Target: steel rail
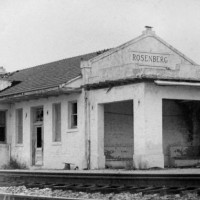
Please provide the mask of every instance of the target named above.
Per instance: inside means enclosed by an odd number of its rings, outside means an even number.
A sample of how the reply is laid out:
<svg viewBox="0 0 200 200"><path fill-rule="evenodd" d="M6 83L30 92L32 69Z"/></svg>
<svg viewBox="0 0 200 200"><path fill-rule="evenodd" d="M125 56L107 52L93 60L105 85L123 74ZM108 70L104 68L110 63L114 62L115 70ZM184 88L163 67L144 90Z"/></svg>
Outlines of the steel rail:
<svg viewBox="0 0 200 200"><path fill-rule="evenodd" d="M61 197L41 196L34 196L28 195L14 194L0 193L0 199L3 200L86 200L82 198L75 198ZM91 198L90 200L92 200Z"/></svg>
<svg viewBox="0 0 200 200"><path fill-rule="evenodd" d="M158 174L152 173L145 174L123 173L116 173L84 172L78 172L62 171L58 172L38 171L31 171L25 170L21 171L11 170L0 170L0 186L25 186L28 188L50 188L53 190L69 190L87 192L92 193L96 192L107 193L111 193L128 192L133 193L152 194L156 193L163 194L174 194L190 192L195 192L200 195L200 174ZM18 197L13 198L13 200L21 200L24 198ZM39 198L37 196L38 200L44 200ZM8 198L12 199L11 196ZM36 199L29 197L35 200ZM0 198L1 200L1 193Z"/></svg>
<svg viewBox="0 0 200 200"><path fill-rule="evenodd" d="M145 186L167 186L173 187L171 186L182 187L193 186L200 187L200 174L150 174L152 173L146 174L142 174L120 173L101 173L97 172L97 173L91 172L93 173L71 172L49 172L25 171L5 170L0 172L0 186L2 183L15 182L25 182L50 183L50 184L54 183L67 184L93 184L116 185L122 185Z"/></svg>

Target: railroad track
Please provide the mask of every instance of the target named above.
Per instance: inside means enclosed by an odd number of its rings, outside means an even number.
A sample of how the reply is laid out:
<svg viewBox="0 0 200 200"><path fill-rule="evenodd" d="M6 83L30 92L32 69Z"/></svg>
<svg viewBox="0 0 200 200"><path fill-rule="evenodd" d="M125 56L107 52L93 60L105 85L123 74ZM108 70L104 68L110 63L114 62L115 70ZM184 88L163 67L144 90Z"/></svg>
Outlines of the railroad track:
<svg viewBox="0 0 200 200"><path fill-rule="evenodd" d="M56 197L52 197L36 196L29 196L25 195L9 194L0 194L0 200L84 200L86 199L76 198L68 198Z"/></svg>
<svg viewBox="0 0 200 200"><path fill-rule="evenodd" d="M28 188L50 188L53 190L69 190L86 192L91 193L97 192L106 193L111 193L128 192L132 193L153 194L158 193L162 195L167 194L174 194L190 192L194 192L200 194L200 174L146 174L136 174L114 173L96 173L66 172L62 172L20 171L9 171L0 171L0 186L20 186L24 185Z"/></svg>
<svg viewBox="0 0 200 200"><path fill-rule="evenodd" d="M94 172L90 173L74 172L54 172L32 171L24 170L20 171L10 170L0 170L0 185L2 184L16 182L32 183L33 182L45 184L45 183L50 184L88 184L93 185L91 184L108 185L122 185L145 186L161 186L172 187L170 186L179 187L186 187L191 186L196 187L200 187L200 174L150 174L152 173L146 174L138 174L116 173L104 173Z"/></svg>

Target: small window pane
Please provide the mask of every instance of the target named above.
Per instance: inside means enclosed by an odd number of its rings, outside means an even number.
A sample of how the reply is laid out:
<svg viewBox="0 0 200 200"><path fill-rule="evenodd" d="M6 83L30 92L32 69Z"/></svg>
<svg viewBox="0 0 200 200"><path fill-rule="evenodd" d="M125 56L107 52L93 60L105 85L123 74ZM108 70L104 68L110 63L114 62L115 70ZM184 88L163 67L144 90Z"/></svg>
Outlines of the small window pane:
<svg viewBox="0 0 200 200"><path fill-rule="evenodd" d="M69 105L69 128L77 128L78 119L77 110L77 102L70 102Z"/></svg>
<svg viewBox="0 0 200 200"><path fill-rule="evenodd" d="M6 142L6 112L4 111L0 111L0 142Z"/></svg>
<svg viewBox="0 0 200 200"><path fill-rule="evenodd" d="M77 103L72 103L72 114L77 114Z"/></svg>
<svg viewBox="0 0 200 200"><path fill-rule="evenodd" d="M42 128L41 127L37 127L37 148L41 148L42 146Z"/></svg>
<svg viewBox="0 0 200 200"><path fill-rule="evenodd" d="M5 133L5 127L0 127L0 142L5 142L6 138Z"/></svg>
<svg viewBox="0 0 200 200"><path fill-rule="evenodd" d="M78 127L77 126L77 115L72 115L72 128Z"/></svg>
<svg viewBox="0 0 200 200"><path fill-rule="evenodd" d="M17 112L17 116L16 114L17 120L16 118L17 124L17 144L22 144L23 142L23 111L22 109L18 109Z"/></svg>
<svg viewBox="0 0 200 200"><path fill-rule="evenodd" d="M43 108L36 108L36 113L35 111L36 115L35 118L35 122L43 122Z"/></svg>
<svg viewBox="0 0 200 200"><path fill-rule="evenodd" d="M61 104L54 104L53 107L53 128L54 126L53 135L53 141L57 142L61 141Z"/></svg>
<svg viewBox="0 0 200 200"><path fill-rule="evenodd" d="M0 126L5 126L6 119L5 116L5 111L0 111Z"/></svg>
<svg viewBox="0 0 200 200"><path fill-rule="evenodd" d="M18 129L18 139L17 143L20 144L24 143L23 142L23 136L22 132L23 130L22 126L19 126Z"/></svg>

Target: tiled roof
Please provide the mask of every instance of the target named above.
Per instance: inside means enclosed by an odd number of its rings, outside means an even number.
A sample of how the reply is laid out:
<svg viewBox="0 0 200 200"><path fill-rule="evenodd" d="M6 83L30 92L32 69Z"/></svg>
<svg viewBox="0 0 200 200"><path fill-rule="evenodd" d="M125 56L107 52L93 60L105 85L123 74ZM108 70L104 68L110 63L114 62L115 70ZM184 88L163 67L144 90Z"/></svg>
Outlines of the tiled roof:
<svg viewBox="0 0 200 200"><path fill-rule="evenodd" d="M0 92L0 97L23 93L36 90L45 89L58 86L61 84L66 82L80 75L81 75L81 71L80 66L81 59L86 60L88 60L100 54L102 52L94 52L96 53L92 53L70 58L57 61L50 63L37 66L25 69L12 73L6 77L5 76L6 80L12 81L14 84L10 87Z"/></svg>

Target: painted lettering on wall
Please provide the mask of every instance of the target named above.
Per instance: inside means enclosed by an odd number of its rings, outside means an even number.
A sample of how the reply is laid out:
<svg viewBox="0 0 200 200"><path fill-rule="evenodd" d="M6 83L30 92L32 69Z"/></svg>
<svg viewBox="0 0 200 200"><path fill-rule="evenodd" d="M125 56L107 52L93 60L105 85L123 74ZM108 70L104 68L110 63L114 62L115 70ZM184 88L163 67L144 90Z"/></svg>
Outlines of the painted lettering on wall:
<svg viewBox="0 0 200 200"><path fill-rule="evenodd" d="M151 53L135 52L133 53L132 54L132 61L135 63L146 65L159 66L167 66L169 63L169 56L171 55L167 54Z"/></svg>

